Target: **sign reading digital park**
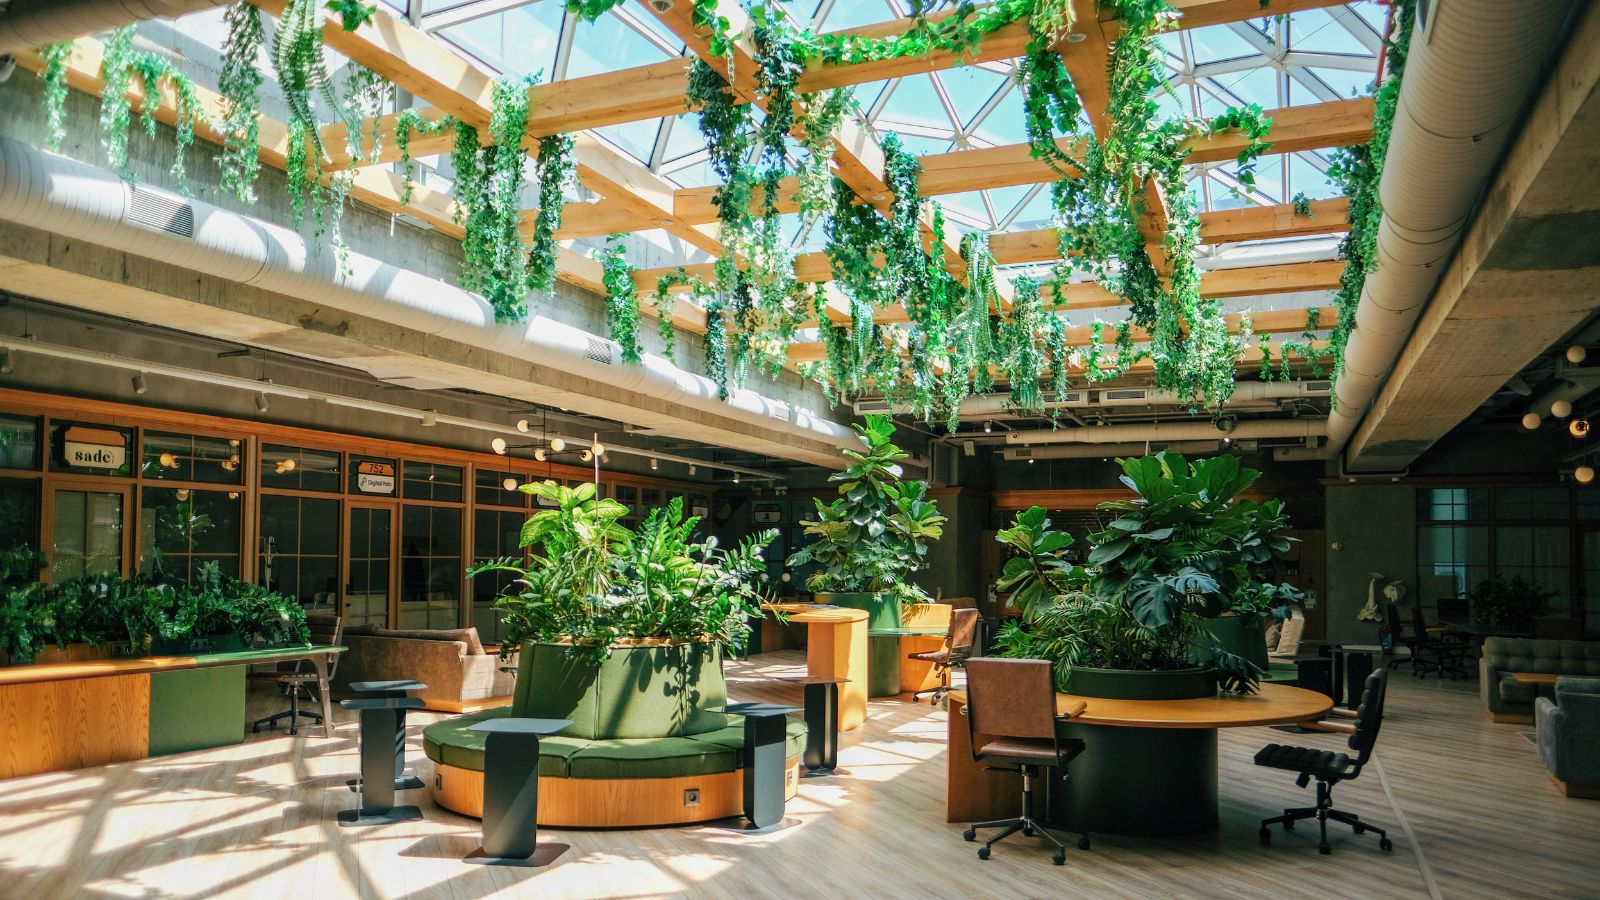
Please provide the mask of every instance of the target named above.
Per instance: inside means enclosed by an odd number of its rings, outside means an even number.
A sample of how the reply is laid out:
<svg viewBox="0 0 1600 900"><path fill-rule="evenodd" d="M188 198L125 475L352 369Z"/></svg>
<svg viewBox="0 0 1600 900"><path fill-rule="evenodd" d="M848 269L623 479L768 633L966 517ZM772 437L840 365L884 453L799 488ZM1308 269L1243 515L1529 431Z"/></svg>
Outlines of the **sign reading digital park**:
<svg viewBox="0 0 1600 900"><path fill-rule="evenodd" d="M360 493L371 494L394 495L396 486L394 464L370 461L360 461L356 467L357 489Z"/></svg>
<svg viewBox="0 0 1600 900"><path fill-rule="evenodd" d="M78 426L71 426L64 432L62 453L64 461L74 467L111 470L122 469L127 463L126 435L119 431Z"/></svg>

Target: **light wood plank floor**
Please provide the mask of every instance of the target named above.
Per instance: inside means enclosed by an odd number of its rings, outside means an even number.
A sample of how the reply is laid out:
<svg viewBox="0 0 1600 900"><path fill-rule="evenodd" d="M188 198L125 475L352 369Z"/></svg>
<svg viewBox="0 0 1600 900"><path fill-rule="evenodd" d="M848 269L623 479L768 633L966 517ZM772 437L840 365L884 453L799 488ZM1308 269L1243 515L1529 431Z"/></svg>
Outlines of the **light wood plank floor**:
<svg viewBox="0 0 1600 900"><path fill-rule="evenodd" d="M997 846L993 859L981 863L943 816L945 713L899 700L874 701L865 727L846 738L841 760L850 776L803 781L786 829L756 838L707 827L623 831L543 830L540 839L571 845L553 866L537 870L466 866L457 860L478 846L478 823L422 802L426 820L376 829L339 829L333 814L354 802L343 781L358 769L355 723L341 719L337 738L259 736L239 746L0 783L0 898L107 897L478 898L491 896L612 898L911 897L931 898L1044 897L1600 897L1600 801L1566 800L1550 783L1522 726L1490 724L1471 684L1394 678L1376 765L1335 792L1338 805L1388 828L1396 849L1381 853L1373 837L1334 831L1332 856L1319 856L1308 824L1262 848L1256 838L1258 818L1310 800L1285 773L1259 770L1249 760L1259 745L1277 740L1336 747L1337 735L1288 736L1265 728L1224 731L1220 748L1222 828L1214 835L1155 840L1097 836L1091 852L1070 851L1066 867L1053 867L1042 843L1017 836ZM798 689L770 679L804 670L802 654L787 652L730 664L730 690L737 698L798 701ZM269 686L253 688L249 712L257 716L279 705ZM431 774L413 726L413 759L424 780Z"/></svg>

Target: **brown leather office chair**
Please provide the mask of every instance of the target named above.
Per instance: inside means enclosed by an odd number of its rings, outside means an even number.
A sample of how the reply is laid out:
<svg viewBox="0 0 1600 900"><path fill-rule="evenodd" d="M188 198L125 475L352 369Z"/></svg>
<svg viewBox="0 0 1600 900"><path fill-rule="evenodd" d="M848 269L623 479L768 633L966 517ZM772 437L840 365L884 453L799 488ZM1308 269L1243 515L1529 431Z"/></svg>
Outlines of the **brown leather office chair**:
<svg viewBox="0 0 1600 900"><path fill-rule="evenodd" d="M950 691L950 680L952 669L962 667L971 656L975 645L979 615L975 608L957 608L952 613L950 627L943 647L935 651L925 651L908 654L908 659L932 662L940 678L940 684L936 688L918 691L913 694L914 703L925 694L930 694L930 704L936 704Z"/></svg>
<svg viewBox="0 0 1600 900"><path fill-rule="evenodd" d="M1085 749L1082 740L1058 737L1057 724L1068 716L1057 716L1052 664L1046 660L974 658L967 660L967 702L965 706L974 761L991 764L984 768L1019 772L1022 777L1022 812L1020 817L972 824L963 834L964 840L975 841L977 829L998 827L1004 829L978 849L978 858L988 860L993 844L1021 830L1027 836L1040 835L1057 848L1052 860L1057 866L1065 863L1065 846L1033 816L1033 780L1040 769L1057 768L1065 781L1069 762ZM1091 844L1087 833L1078 840L1078 849L1087 850ZM1084 707L1080 700L1069 716L1081 712Z"/></svg>
<svg viewBox="0 0 1600 900"><path fill-rule="evenodd" d="M316 671L302 671L300 667L311 665L305 660L296 660L294 671L278 676L278 682L288 693L290 708L253 722L251 732L258 732L263 725L273 729L280 719L289 719L289 735L298 734L298 718L305 717L320 725L323 721L322 714L300 708L300 698L303 691L308 701L318 700L312 689L318 680ZM308 614L306 618L311 643L315 645L339 645L342 638L342 617L331 614ZM328 678L331 685L341 655L333 655L328 670Z"/></svg>

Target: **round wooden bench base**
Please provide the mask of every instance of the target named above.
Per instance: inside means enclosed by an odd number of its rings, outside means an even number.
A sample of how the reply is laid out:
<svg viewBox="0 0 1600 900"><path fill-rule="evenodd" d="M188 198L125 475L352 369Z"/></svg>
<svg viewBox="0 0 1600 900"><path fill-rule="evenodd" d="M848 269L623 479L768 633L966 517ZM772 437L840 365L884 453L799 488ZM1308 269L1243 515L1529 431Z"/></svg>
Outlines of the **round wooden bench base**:
<svg viewBox="0 0 1600 900"><path fill-rule="evenodd" d="M739 816L743 811L743 778L741 771L667 778L631 779L588 779L540 777L537 822L543 827L631 828L686 824ZM478 819L482 816L484 776L481 771L435 763L435 777L429 791L440 807ZM788 800L797 795L799 756L786 760L785 795Z"/></svg>

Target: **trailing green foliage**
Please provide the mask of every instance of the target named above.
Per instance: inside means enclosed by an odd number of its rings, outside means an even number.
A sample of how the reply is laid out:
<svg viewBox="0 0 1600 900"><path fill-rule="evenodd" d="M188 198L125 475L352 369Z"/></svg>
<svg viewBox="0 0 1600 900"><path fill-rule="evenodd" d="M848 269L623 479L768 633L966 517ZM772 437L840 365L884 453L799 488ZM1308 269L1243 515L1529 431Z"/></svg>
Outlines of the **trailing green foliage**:
<svg viewBox="0 0 1600 900"><path fill-rule="evenodd" d="M570 135L553 135L541 139L537 159L538 185L538 210L533 224L531 244L528 254L529 285L533 290L548 291L553 287L557 272L558 249L554 234L561 226L566 189L573 179L575 167L573 156L574 141Z"/></svg>
<svg viewBox="0 0 1600 900"><path fill-rule="evenodd" d="M611 339L620 345L624 363L638 363L642 357L639 335L639 309L633 277L633 270L626 260L625 235L613 234L599 254L603 269L602 281L606 289L605 313Z"/></svg>
<svg viewBox="0 0 1600 900"><path fill-rule="evenodd" d="M223 117L220 124L224 140L220 161L223 188L247 203L255 203L254 186L259 173L259 140L260 90L263 78L256 64L265 37L259 9L248 3L238 3L228 9L224 19L229 29L218 86L223 102Z"/></svg>
<svg viewBox="0 0 1600 900"><path fill-rule="evenodd" d="M530 287L529 258L524 250L520 232L524 172L527 156L522 144L528 117L528 88L537 81L537 75L524 78L504 78L497 81L493 90L488 146L480 146L470 126L458 126L454 161L456 169L455 198L463 210L463 236L462 285L483 295L493 308L497 321L519 321L527 315L525 300Z"/></svg>
<svg viewBox="0 0 1600 900"><path fill-rule="evenodd" d="M495 601L504 614L503 654L526 642L570 642L573 656L594 661L608 657L614 644L627 640L709 641L736 650L742 648L750 632L749 618L762 616L763 549L777 537L775 529L753 533L729 550L721 550L716 539L695 540L699 517L684 516L682 497L652 511L636 532L620 523L630 510L616 500L596 498L596 485L587 482L572 488L548 481L523 485L522 490L537 497L543 507L523 525L519 544L530 552L527 566L516 556L475 566L468 575L502 571L516 576L509 590Z"/></svg>
<svg viewBox="0 0 1600 900"><path fill-rule="evenodd" d="M926 497L927 482L902 480L900 462L910 457L893 443L894 424L888 416L868 415L864 424L854 426L866 445L866 452L844 450L851 463L828 479L838 484L838 497L829 505L815 498L817 518L801 522L814 541L789 556L790 567L816 565L806 582L810 590L829 592L889 592L906 602L927 601L926 592L909 581L910 574L924 564L929 542L940 539L945 518L939 514L936 503Z"/></svg>
<svg viewBox="0 0 1600 900"><path fill-rule="evenodd" d="M402 181L401 204L410 205L414 190L410 144L413 134L425 136L437 135L447 130L457 131L460 123L452 117L446 116L431 120L423 117L415 107L401 110L395 124L395 141L398 152Z"/></svg>
<svg viewBox="0 0 1600 900"><path fill-rule="evenodd" d="M1327 175L1340 186L1349 200L1348 215L1350 229L1341 243L1340 254L1346 260L1336 297L1339 319L1330 336L1335 382L1343 375L1345 346L1355 326L1355 315L1366 279L1377 264L1377 233L1383 214L1378 189L1393 127L1400 87L1409 53L1416 13L1416 0L1395 0L1391 7L1392 34L1385 37L1387 73L1375 91L1373 137L1369 142L1335 152Z"/></svg>
<svg viewBox="0 0 1600 900"><path fill-rule="evenodd" d="M368 22L377 10L376 4L365 3L360 0L327 0L325 8L340 15L342 27L346 31L355 31L359 26Z"/></svg>
<svg viewBox="0 0 1600 900"><path fill-rule="evenodd" d="M1152 457L1119 459L1123 482L1138 495L1134 500L1104 502L1099 508L1113 517L1105 529L1089 536L1091 550L1083 567L1066 560L1071 536L1054 530L1044 508L1034 507L1017 515L1013 526L997 533L997 539L1014 553L997 585L1023 613L1023 622L1006 624L999 637L1005 656L1054 660L1058 685L1066 690L1073 667L1171 670L1207 663L1217 669L1226 690L1252 691L1261 672L1254 664L1223 649L1206 622L1227 612L1253 620L1302 596L1292 585L1274 582L1277 557L1289 549L1288 522L1280 500L1257 502L1238 498L1260 475L1229 455L1192 462L1165 451Z"/></svg>
<svg viewBox="0 0 1600 900"><path fill-rule="evenodd" d="M673 323L677 295L674 289L678 287L687 287L695 305L707 308L713 295L702 279L689 273L681 266L659 276L655 290L655 299L658 315L658 331L663 343L663 356L669 361L675 361L676 328Z"/></svg>
<svg viewBox="0 0 1600 900"><path fill-rule="evenodd" d="M161 108L163 81L175 97L175 156L170 171L182 192L187 193L186 174L187 149L194 143L194 123L207 121L194 83L165 57L149 51L136 50L133 45L134 26L128 25L115 30L105 45L102 68L103 89L100 119L101 139L109 163L128 181L137 183L137 177L129 164L128 135L135 111L139 114L147 136L153 139L159 131L155 113ZM126 97L137 79L143 93L143 100L136 109Z"/></svg>
<svg viewBox="0 0 1600 900"><path fill-rule="evenodd" d="M67 67L75 48L75 41L68 40L41 47L40 55L45 64L43 75L44 89L44 103L47 127L46 148L53 151L59 150L65 137L65 105L69 90L67 78Z"/></svg>

